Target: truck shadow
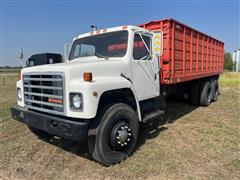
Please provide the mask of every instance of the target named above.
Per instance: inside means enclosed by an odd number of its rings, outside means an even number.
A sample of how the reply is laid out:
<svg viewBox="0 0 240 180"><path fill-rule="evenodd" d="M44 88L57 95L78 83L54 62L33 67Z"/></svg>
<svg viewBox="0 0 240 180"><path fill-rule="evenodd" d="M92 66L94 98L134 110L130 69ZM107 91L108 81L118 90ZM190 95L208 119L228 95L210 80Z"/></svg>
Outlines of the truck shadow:
<svg viewBox="0 0 240 180"><path fill-rule="evenodd" d="M182 117L189 113L190 113L196 109L198 107L189 104L186 102L177 100L176 98L169 98L167 102L167 105L165 117L163 119L159 119L155 120L152 124L142 125L144 124L140 124L139 137L135 152L147 141L150 139L153 139L157 137L164 131L168 129L165 125L169 123L173 123L178 120ZM80 156L88 159L93 160L89 154L89 151L86 142L78 143L80 142L75 142L59 138L54 138L49 140L45 139L41 139L51 144L69 152Z"/></svg>
<svg viewBox="0 0 240 180"><path fill-rule="evenodd" d="M165 119L166 123L173 123L178 120L182 117L190 113L199 107L197 106L192 105L186 100L178 100L178 99L174 97L171 97L167 99L167 106L166 110Z"/></svg>
<svg viewBox="0 0 240 180"><path fill-rule="evenodd" d="M173 97L169 97L167 100L167 104L166 111L165 115L163 119L156 119L153 124L142 125L140 129L139 138L136 150L137 151L139 147L141 147L147 140L152 139L159 136L161 132L162 132L168 129L168 127L164 126L170 123L174 123L175 121L180 120L180 118L190 113L196 109L198 108L198 106L194 106L188 103L187 100L178 100L177 98Z"/></svg>

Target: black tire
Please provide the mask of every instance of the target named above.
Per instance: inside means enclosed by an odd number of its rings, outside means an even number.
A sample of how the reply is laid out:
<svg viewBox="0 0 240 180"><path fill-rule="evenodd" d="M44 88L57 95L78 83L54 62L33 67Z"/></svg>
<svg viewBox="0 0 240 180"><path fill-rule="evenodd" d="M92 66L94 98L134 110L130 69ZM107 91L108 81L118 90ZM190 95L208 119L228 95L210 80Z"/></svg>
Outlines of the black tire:
<svg viewBox="0 0 240 180"><path fill-rule="evenodd" d="M109 105L102 109L98 115L99 119L94 120L99 123L92 126L96 126L89 130L88 141L89 152L94 159L100 163L106 166L112 165L120 162L126 159L133 151L136 145L137 140L138 136L139 126L139 122L138 117L135 111L129 106L123 103L119 103L117 104ZM116 139L120 137L120 139Z"/></svg>
<svg viewBox="0 0 240 180"><path fill-rule="evenodd" d="M198 82L194 83L191 89L190 94L190 103L193 105L197 105L195 106L199 105L199 92L200 84L201 83Z"/></svg>
<svg viewBox="0 0 240 180"><path fill-rule="evenodd" d="M212 101L215 102L218 100L219 91L219 87L218 80L217 79L213 81L212 86Z"/></svg>
<svg viewBox="0 0 240 180"><path fill-rule="evenodd" d="M29 126L28 127L31 132L37 136L39 137L37 138L43 139L47 139L53 136L48 133L33 127Z"/></svg>
<svg viewBox="0 0 240 180"><path fill-rule="evenodd" d="M201 85L200 92L199 90L200 96L199 95L200 99L200 105L206 107L210 105L212 98L212 94L211 85L209 81L204 81Z"/></svg>

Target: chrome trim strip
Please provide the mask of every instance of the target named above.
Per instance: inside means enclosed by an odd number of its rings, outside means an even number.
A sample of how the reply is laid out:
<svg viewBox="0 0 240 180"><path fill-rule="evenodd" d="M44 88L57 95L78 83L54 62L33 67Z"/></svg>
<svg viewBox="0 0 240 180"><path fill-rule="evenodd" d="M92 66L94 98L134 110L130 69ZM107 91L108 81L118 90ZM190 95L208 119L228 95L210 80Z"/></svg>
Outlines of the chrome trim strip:
<svg viewBox="0 0 240 180"><path fill-rule="evenodd" d="M52 95L48 94L41 93L37 93L25 92L25 94L36 96L48 97L53 98L63 99L63 96Z"/></svg>
<svg viewBox="0 0 240 180"><path fill-rule="evenodd" d="M35 88L49 89L63 90L62 89L64 88L60 87L46 86L32 85L24 85L24 87Z"/></svg>
<svg viewBox="0 0 240 180"><path fill-rule="evenodd" d="M40 104L51 106L55 107L59 107L61 108L64 106L60 104L50 103L42 101L38 101L27 99L24 100L27 102L28 102ZM44 109L44 108L43 107L43 109Z"/></svg>
<svg viewBox="0 0 240 180"><path fill-rule="evenodd" d="M33 81L62 81L62 79L56 78L57 79L53 78L24 78L24 80Z"/></svg>
<svg viewBox="0 0 240 180"><path fill-rule="evenodd" d="M36 107L27 105L24 106L30 109L37 110L43 112L55 114L59 114L58 115L63 113L59 111L52 110L41 108Z"/></svg>

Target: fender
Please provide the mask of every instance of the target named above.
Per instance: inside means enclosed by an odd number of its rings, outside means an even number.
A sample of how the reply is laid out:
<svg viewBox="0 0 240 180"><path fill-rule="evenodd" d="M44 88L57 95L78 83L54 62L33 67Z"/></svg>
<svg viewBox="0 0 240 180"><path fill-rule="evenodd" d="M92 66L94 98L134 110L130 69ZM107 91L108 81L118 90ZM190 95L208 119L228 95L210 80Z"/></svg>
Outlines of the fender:
<svg viewBox="0 0 240 180"><path fill-rule="evenodd" d="M138 98L137 97L136 92L131 82L122 76L114 78L103 78L105 79L100 78L96 78L95 81L96 82L91 83L91 90L93 90L97 91L98 95L98 101L97 106L99 105L99 101L104 92L115 90L127 88L130 89L133 94L135 102L136 102L137 110L139 121L142 121L141 112Z"/></svg>

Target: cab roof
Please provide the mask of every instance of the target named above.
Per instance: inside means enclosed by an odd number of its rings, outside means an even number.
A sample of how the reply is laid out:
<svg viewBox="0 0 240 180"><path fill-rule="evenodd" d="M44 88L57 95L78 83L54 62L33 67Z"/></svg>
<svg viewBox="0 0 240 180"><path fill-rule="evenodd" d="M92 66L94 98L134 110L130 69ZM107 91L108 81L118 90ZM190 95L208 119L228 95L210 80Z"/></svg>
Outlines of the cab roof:
<svg viewBox="0 0 240 180"><path fill-rule="evenodd" d="M106 33L117 31L124 30L136 30L150 32L152 31L136 26L132 25L125 25L123 26L119 26L110 28L102 29L94 31L93 31L86 33L75 36L73 40L74 40L85 37L90 36Z"/></svg>

